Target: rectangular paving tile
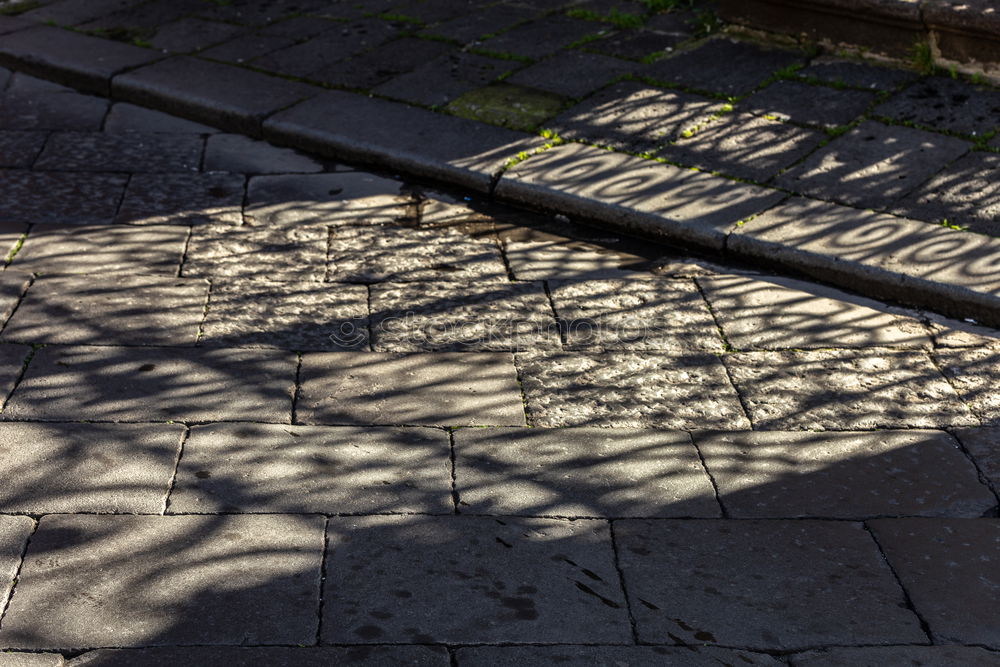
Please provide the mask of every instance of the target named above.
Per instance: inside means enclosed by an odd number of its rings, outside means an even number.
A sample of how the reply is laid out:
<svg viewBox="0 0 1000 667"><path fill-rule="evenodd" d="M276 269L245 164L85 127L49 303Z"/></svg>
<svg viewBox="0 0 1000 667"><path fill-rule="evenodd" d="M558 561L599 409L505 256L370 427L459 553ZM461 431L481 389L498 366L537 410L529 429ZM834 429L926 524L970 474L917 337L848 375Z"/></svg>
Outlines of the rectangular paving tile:
<svg viewBox="0 0 1000 667"><path fill-rule="evenodd" d="M26 542L35 528L35 523L33 519L23 516L0 516L0 602L6 605L14 578L21 564L22 556Z"/></svg>
<svg viewBox="0 0 1000 667"><path fill-rule="evenodd" d="M619 428L659 427L677 429L717 428L722 429L741 429L750 427L739 400L718 357L702 353L636 352L619 352L521 353L517 356L531 425L545 427L582 426L607 426Z"/></svg>
<svg viewBox="0 0 1000 667"><path fill-rule="evenodd" d="M93 96L81 94L75 90L21 73L14 73L3 95L0 107L0 128L24 131L31 130L96 131L101 129L103 120L109 106L108 100Z"/></svg>
<svg viewBox="0 0 1000 667"><path fill-rule="evenodd" d="M550 283L551 297L568 345L577 348L652 350L692 350L723 352L723 343L716 324L697 286L690 280L634 280L554 281Z"/></svg>
<svg viewBox="0 0 1000 667"><path fill-rule="evenodd" d="M226 225L201 225L193 228L182 273L186 277L228 278L254 280L322 281L326 270L327 242L328 232L324 227L310 226L279 228L238 227Z"/></svg>
<svg viewBox="0 0 1000 667"><path fill-rule="evenodd" d="M805 433L780 432L696 433L693 438L713 479L729 516L736 518L861 518L883 516L955 516L978 517L996 505L996 497L978 480L977 471L948 433L941 431L904 430L900 431Z"/></svg>
<svg viewBox="0 0 1000 667"><path fill-rule="evenodd" d="M524 412L512 356L504 353L431 353L406 355L379 353L330 352L307 354L303 357L300 375L300 391L296 406L297 421L309 424L341 424L524 425Z"/></svg>
<svg viewBox="0 0 1000 667"><path fill-rule="evenodd" d="M109 109L103 123L103 131L109 133L140 132L159 132L185 134L200 134L204 135L218 133L217 129L155 110L138 106L123 102L116 102Z"/></svg>
<svg viewBox="0 0 1000 667"><path fill-rule="evenodd" d="M520 66L517 62L461 51L451 51L422 64L413 71L396 77L374 88L376 94L408 102L427 106L444 105L466 93L486 85Z"/></svg>
<svg viewBox="0 0 1000 667"><path fill-rule="evenodd" d="M42 277L35 282L22 303L3 331L2 340L35 343L68 343L87 344L192 345L196 342L208 295L208 282L201 280L152 277L115 277L95 279L91 276L69 276L65 277Z"/></svg>
<svg viewBox="0 0 1000 667"><path fill-rule="evenodd" d="M985 645L995 650L1000 648L1000 621L994 612L1000 597L1000 572L995 565L1000 555L1000 520L995 519L881 519L869 523L888 560L907 592L917 612L927 623L935 643Z"/></svg>
<svg viewBox="0 0 1000 667"><path fill-rule="evenodd" d="M246 180L242 175L221 173L177 174L139 174L131 176L124 198L115 218L115 222L135 224L201 224L205 223L238 225L243 223L242 210Z"/></svg>
<svg viewBox="0 0 1000 667"><path fill-rule="evenodd" d="M112 134L87 132L57 132L50 136L43 151L34 164L34 168L41 170L68 171L147 172L198 172L205 140L198 135L180 134L146 133Z"/></svg>
<svg viewBox="0 0 1000 667"><path fill-rule="evenodd" d="M828 644L899 644L927 642L917 617L906 608L904 596L870 535L857 523L811 521L625 520L614 523L619 559L640 642L715 643L767 650L786 650Z"/></svg>
<svg viewBox="0 0 1000 667"><path fill-rule="evenodd" d="M742 665L777 666L783 664L769 655L740 650L698 647L672 647L600 646L504 647L492 646L461 648L455 651L460 667L493 667L501 665L516 664L523 667L541 667L557 664L623 665L633 667L717 667L721 665Z"/></svg>
<svg viewBox="0 0 1000 667"><path fill-rule="evenodd" d="M622 429L461 429L455 432L455 482L460 511L475 514L625 517L715 517L720 515L713 487L687 434L682 432Z"/></svg>
<svg viewBox="0 0 1000 667"><path fill-rule="evenodd" d="M289 422L296 363L294 354L277 351L253 350L212 350L164 348L78 347L47 346L37 352L16 392L4 410L4 417L19 420L33 419L52 421L88 420L129 422L177 420L192 421L228 421L245 420L279 422Z"/></svg>
<svg viewBox="0 0 1000 667"><path fill-rule="evenodd" d="M581 98L617 78L629 73L638 68L634 63L599 54L573 50L568 50L556 54L551 58L516 72L508 80L512 83L541 90L570 98Z"/></svg>
<svg viewBox="0 0 1000 667"><path fill-rule="evenodd" d="M338 172L319 174L288 174L255 176L249 180L246 211L247 222L254 225L353 224L366 225L380 223L392 223L406 216L412 200L400 192L403 185L400 181L363 172Z"/></svg>
<svg viewBox="0 0 1000 667"><path fill-rule="evenodd" d="M256 424L215 424L194 427L186 441L169 504L170 513L248 512L289 513L399 513L403 512L452 513L450 443L445 431L425 428L347 427L309 427Z"/></svg>
<svg viewBox="0 0 1000 667"><path fill-rule="evenodd" d="M238 134L220 134L207 137L203 169L207 171L219 171L252 174L280 174L318 172L323 170L323 164L314 158L291 149L279 147Z"/></svg>
<svg viewBox="0 0 1000 667"><path fill-rule="evenodd" d="M17 589L0 630L0 645L12 648L57 648L107 646L152 646L168 644L308 644L315 642L324 527L324 517L275 515L235 516L172 516L50 515L41 519L19 575Z"/></svg>
<svg viewBox="0 0 1000 667"><path fill-rule="evenodd" d="M973 136L980 135L999 129L996 114L1000 104L1000 91L961 80L942 76L921 78L873 110L874 115L886 116L905 123L911 123L945 131Z"/></svg>
<svg viewBox="0 0 1000 667"><path fill-rule="evenodd" d="M739 106L756 114L771 116L801 124L830 128L849 124L863 114L876 96L874 92L820 86L792 80L782 80L771 84L762 90L752 95Z"/></svg>
<svg viewBox="0 0 1000 667"><path fill-rule="evenodd" d="M974 348L940 349L935 351L934 356L946 376L955 388L962 399L982 421L986 425L1000 425L1000 396L996 391L995 379L1000 371L1000 347L978 347Z"/></svg>
<svg viewBox="0 0 1000 667"><path fill-rule="evenodd" d="M956 646L894 646L887 647L832 648L798 654L792 658L793 667L837 667L841 665L852 665L870 667L896 663L947 667L951 665L962 665L966 667L993 667L997 660L995 652L976 647Z"/></svg>
<svg viewBox="0 0 1000 667"><path fill-rule="evenodd" d="M102 513L158 513L163 509L185 428L180 425L154 424L23 423L0 423L0 465L7 473L7 479L0 491L0 511L38 514L79 512Z"/></svg>
<svg viewBox="0 0 1000 667"><path fill-rule="evenodd" d="M322 642L327 643L376 643L629 642L631 635L624 601L613 563L610 533L605 521L466 517L387 516L330 519L324 596Z"/></svg>
<svg viewBox="0 0 1000 667"><path fill-rule="evenodd" d="M551 15L542 20L530 21L480 43L476 46L490 52L510 54L536 59L553 53L585 37L600 32L601 27L598 23L557 15Z"/></svg>
<svg viewBox="0 0 1000 667"><path fill-rule="evenodd" d="M0 167L7 168L30 168L41 151L48 136L48 132L32 131L0 131ZM0 90L4 89L3 84L0 80Z"/></svg>
<svg viewBox="0 0 1000 667"><path fill-rule="evenodd" d="M765 349L896 346L903 347L931 347L931 341L926 328L917 318L904 316L899 310L874 301L803 281L778 277L713 276L697 278L728 341L738 350Z"/></svg>
<svg viewBox="0 0 1000 667"><path fill-rule="evenodd" d="M724 360L743 399L755 427L770 430L827 430L891 428L932 428L978 425L977 420L924 352L887 349L748 352L725 355Z"/></svg>
<svg viewBox="0 0 1000 667"><path fill-rule="evenodd" d="M111 273L150 274L165 276L176 276L182 260L189 231L189 227L163 225L140 227L117 225L64 225L41 224L35 225L14 258L11 268L22 271L46 274L78 274L99 275Z"/></svg>
<svg viewBox="0 0 1000 667"><path fill-rule="evenodd" d="M19 170L0 170L0 179L4 184L4 197L0 199L0 221L22 223L96 224L112 222L126 184L128 177L120 174L93 174L34 172Z"/></svg>
<svg viewBox="0 0 1000 667"><path fill-rule="evenodd" d="M137 664L154 665L196 664L201 665L225 665L229 667L257 667L262 664L277 667L328 667L332 665L350 664L366 667L377 667L381 665L408 665L414 667L448 667L451 663L445 647L430 646L298 647L199 647L165 647L134 649L101 649L84 653L66 665L70 667L82 667L89 663L109 667L132 667Z"/></svg>

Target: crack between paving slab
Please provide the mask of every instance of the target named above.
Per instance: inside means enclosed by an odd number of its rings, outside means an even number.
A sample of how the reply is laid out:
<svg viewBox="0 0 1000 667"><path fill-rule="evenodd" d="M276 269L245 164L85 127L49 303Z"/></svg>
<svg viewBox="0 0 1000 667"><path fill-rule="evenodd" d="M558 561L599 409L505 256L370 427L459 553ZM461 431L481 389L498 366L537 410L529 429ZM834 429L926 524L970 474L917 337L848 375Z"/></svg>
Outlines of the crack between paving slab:
<svg viewBox="0 0 1000 667"><path fill-rule="evenodd" d="M39 523L38 519L32 518L33 524L32 528L28 535L20 555L16 569L11 579L11 585L10 590L2 610L0 610L0 628L2 628L2 623L5 619L7 613L16 593L18 581L26 556L32 538L37 531Z"/></svg>
<svg viewBox="0 0 1000 667"><path fill-rule="evenodd" d="M560 345L565 352L569 344L566 328L560 317L556 308L554 299L552 295L549 280L543 280L542 283L557 329L557 333L560 341Z"/></svg>
<svg viewBox="0 0 1000 667"><path fill-rule="evenodd" d="M324 522L323 541L321 559L319 590L317 613L317 625L315 645L320 647L323 627L324 595L324 589L327 576L327 564L329 537L329 527L330 519L327 515Z"/></svg>
<svg viewBox="0 0 1000 667"><path fill-rule="evenodd" d="M0 335L4 332L20 307L24 301L26 295L37 279L37 274L31 274L27 279L27 283L22 290L18 297L16 302L9 315L0 327ZM21 240L21 244L17 246L11 252L10 259L6 265L8 265L13 261L13 257L23 244ZM25 233L22 238L26 237L28 233Z"/></svg>
<svg viewBox="0 0 1000 667"><path fill-rule="evenodd" d="M517 352L512 352L511 355L517 382L521 396L522 408L524 415L525 425L529 427L534 427L534 423L528 401L526 392L524 386L523 377L523 373L519 363Z"/></svg>
<svg viewBox="0 0 1000 667"><path fill-rule="evenodd" d="M869 534L876 546L882 559L894 578L900 590L903 595L906 606L914 615L917 619L922 630L928 639L929 643L934 644L934 640L928 623L917 610L908 591L904 585L901 579L889 560L882 545L879 541L875 533L867 521L863 521L862 525L864 530Z"/></svg>
<svg viewBox="0 0 1000 667"><path fill-rule="evenodd" d="M720 355L715 355L718 359L724 370L732 388L737 397L746 418L750 426L751 431L757 430L753 420L745 398L741 392L734 379L731 370L726 362L726 358L733 355L724 353Z"/></svg>
<svg viewBox="0 0 1000 667"><path fill-rule="evenodd" d="M13 384L9 393L4 398L2 405L0 405L0 413L2 413L7 407L11 398L21 383L27 371L28 367L38 350L45 346L43 345L32 345L23 362L19 373Z"/></svg>
<svg viewBox="0 0 1000 667"><path fill-rule="evenodd" d="M368 314L366 320L366 326L368 334L368 350L371 352L375 352L374 346L375 342L373 322L373 306L372 308L373 298L372 292L373 284L369 283L364 285L366 289L366 301Z"/></svg>
<svg viewBox="0 0 1000 667"><path fill-rule="evenodd" d="M176 277L181 278L185 277L183 274L184 267L187 261L194 230L194 225L188 227L181 255L181 258L175 273ZM209 291L211 291L211 286Z"/></svg>
<svg viewBox="0 0 1000 667"><path fill-rule="evenodd" d="M976 470L979 481L991 491L998 502L997 506L992 509L1000 515L1000 489L994 486L991 480L984 472L980 466L976 458L966 446L962 440L955 432L955 427L943 431L948 434L959 449L966 457Z"/></svg>
<svg viewBox="0 0 1000 667"><path fill-rule="evenodd" d="M608 520L608 522L614 567L618 575L619 583L625 603L633 644L639 644L638 632L635 617L632 610L632 605L626 585L624 573L620 563L619 550L614 520Z"/></svg>
<svg viewBox="0 0 1000 667"><path fill-rule="evenodd" d="M459 493L457 487L456 457L455 436L455 427L448 430L450 453L450 471L451 495L453 506L453 513L457 515L461 513L459 508L460 502Z"/></svg>
<svg viewBox="0 0 1000 667"><path fill-rule="evenodd" d="M291 398L290 425L297 425L297 407L301 392L301 371L304 354L301 352L296 352L297 358L297 362L295 374L293 391Z"/></svg>
<svg viewBox="0 0 1000 667"><path fill-rule="evenodd" d="M123 206L126 195L131 185L134 174L130 172L126 174L126 181L120 195L110 222L114 223L117 219Z"/></svg>
<svg viewBox="0 0 1000 667"><path fill-rule="evenodd" d="M688 432L689 441L694 448L698 456L702 466L713 488L715 498L720 509L722 519L729 519L730 515L728 509L722 500L722 496L719 490L717 481L708 466L705 457L692 433Z"/></svg>
<svg viewBox="0 0 1000 667"><path fill-rule="evenodd" d="M932 348L931 350L922 350L928 357L930 363L953 391L957 400L966 407L970 415L978 421L978 427L986 426L983 417L978 414L970 403L966 399L965 395L944 370L937 358L936 353L937 350ZM948 426L939 429L944 430ZM949 427L955 428L954 424Z"/></svg>
<svg viewBox="0 0 1000 667"><path fill-rule="evenodd" d="M166 493L163 502L163 507L160 514L165 516L169 508L170 497L175 487L180 462L183 455L184 447L190 435L191 428L185 423L185 429L181 436L178 446L177 453L174 460L172 474L168 482Z"/></svg>
<svg viewBox="0 0 1000 667"><path fill-rule="evenodd" d="M195 341L196 346L200 344L204 336L204 330L207 320L207 316L209 313L213 290L214 290L214 283L209 279L202 311L202 316L197 331Z"/></svg>

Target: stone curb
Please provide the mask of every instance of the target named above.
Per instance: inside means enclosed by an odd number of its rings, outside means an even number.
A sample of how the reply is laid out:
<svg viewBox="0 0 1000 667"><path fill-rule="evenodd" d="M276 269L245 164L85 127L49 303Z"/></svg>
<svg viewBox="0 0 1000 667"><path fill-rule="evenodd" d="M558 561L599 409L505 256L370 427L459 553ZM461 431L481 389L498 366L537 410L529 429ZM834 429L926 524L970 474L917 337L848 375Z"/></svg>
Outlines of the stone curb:
<svg viewBox="0 0 1000 667"><path fill-rule="evenodd" d="M236 67L182 56L145 64L118 44L86 36L87 58L68 62L66 54L83 43L73 39L70 46L37 39L38 33L30 29L14 31L15 42L5 38L0 46L0 61L15 69L214 125L343 160L355 161L492 195L498 200L575 216L592 224L669 243L696 246L732 258L785 267L866 294L1000 326L1000 239L950 230L927 223L866 212L839 205L788 197L782 192L580 144L565 144L545 150L539 137L357 94L324 90Z"/></svg>

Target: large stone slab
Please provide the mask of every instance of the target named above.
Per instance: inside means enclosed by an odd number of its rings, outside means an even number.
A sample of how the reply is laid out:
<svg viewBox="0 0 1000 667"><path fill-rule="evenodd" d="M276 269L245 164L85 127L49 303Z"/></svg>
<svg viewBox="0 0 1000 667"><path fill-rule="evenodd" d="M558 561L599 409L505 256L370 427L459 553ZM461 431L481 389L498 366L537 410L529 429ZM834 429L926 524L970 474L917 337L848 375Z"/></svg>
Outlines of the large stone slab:
<svg viewBox="0 0 1000 667"><path fill-rule="evenodd" d="M598 517L718 517L720 513L713 487L687 434L682 432L625 429L461 429L455 432L455 487L460 511L475 514Z"/></svg>
<svg viewBox="0 0 1000 667"><path fill-rule="evenodd" d="M0 643L7 648L62 648L84 646L150 646L176 644L310 644L315 641L323 549L324 517L311 516L169 516L53 515L42 518L19 574L17 593L6 613Z"/></svg>
<svg viewBox="0 0 1000 667"><path fill-rule="evenodd" d="M895 120L929 127L939 130L973 136L981 135L1000 129L998 118L1000 111L1000 91L945 77L930 77L919 80L875 109L873 114L890 117Z"/></svg>
<svg viewBox="0 0 1000 667"><path fill-rule="evenodd" d="M389 516L335 518L330 520L324 601L323 643L389 643L629 642L631 635L625 603L613 563L610 533L606 522L587 520L567 521L518 518Z"/></svg>
<svg viewBox="0 0 1000 667"><path fill-rule="evenodd" d="M917 617L906 608L904 596L873 540L861 525L847 522L674 520L652 521L626 520L615 523L619 561L640 641L702 644L707 642L769 650L785 650L827 644L878 644L927 642Z"/></svg>
<svg viewBox="0 0 1000 667"><path fill-rule="evenodd" d="M13 270L3 272L0 276L0 322L6 322L20 302L31 281L31 275Z"/></svg>
<svg viewBox="0 0 1000 667"><path fill-rule="evenodd" d="M0 516L0 602L7 603L13 582L22 561L25 544L35 528L34 520L25 516Z"/></svg>
<svg viewBox="0 0 1000 667"><path fill-rule="evenodd" d="M4 184L4 195L0 200L0 221L25 223L93 224L110 223L115 214L127 181L127 176L118 174L51 173L19 170L0 170L0 179Z"/></svg>
<svg viewBox="0 0 1000 667"><path fill-rule="evenodd" d="M182 271L184 277L202 277L273 281L322 281L326 273L327 243L328 232L326 228L315 226L284 228L237 227L226 225L201 225L193 229Z"/></svg>
<svg viewBox="0 0 1000 667"><path fill-rule="evenodd" d="M26 361L32 349L24 345L0 344L0 396L9 397L24 369Z"/></svg>
<svg viewBox="0 0 1000 667"><path fill-rule="evenodd" d="M41 151L48 136L47 132L33 131L0 131L0 167L7 168L18 168L23 169L30 168Z"/></svg>
<svg viewBox="0 0 1000 667"><path fill-rule="evenodd" d="M935 357L942 370L962 398L982 420L985 425L1000 425L1000 395L996 393L995 379L1000 371L1000 348L993 347L987 348L969 348L943 349L935 351Z"/></svg>
<svg viewBox="0 0 1000 667"><path fill-rule="evenodd" d="M215 424L194 427L184 445L184 453L170 497L169 512L177 513L246 512L288 513L452 513L450 446L446 432L424 428L402 429L378 427L296 427L260 424Z"/></svg>
<svg viewBox="0 0 1000 667"><path fill-rule="evenodd" d="M979 481L975 468L948 434L938 431L899 431L806 433L758 432L695 434L695 442L718 489L721 501L731 518L860 518L897 515L979 517L996 505L996 497Z"/></svg>
<svg viewBox="0 0 1000 667"><path fill-rule="evenodd" d="M767 655L740 650L709 648L692 645L682 647L586 646L530 647L502 647L492 646L459 648L456 653L460 667L500 667L504 665L516 664L525 667L542 667L554 664L627 665L631 667L716 667L720 665L781 665L776 659Z"/></svg>
<svg viewBox="0 0 1000 667"><path fill-rule="evenodd" d="M435 353L404 355L381 353L332 352L308 354L303 357L300 375L300 390L296 408L297 421L309 424L355 424L500 425L515 426L524 425L524 409L511 354L500 353Z"/></svg>
<svg viewBox="0 0 1000 667"><path fill-rule="evenodd" d="M953 433L971 455L977 467L995 491L1000 490L1000 428L992 427L984 427L973 429L956 429Z"/></svg>
<svg viewBox="0 0 1000 667"><path fill-rule="evenodd" d="M4 417L17 420L71 421L85 419L103 421L230 421L243 420L285 422L289 420L296 362L294 354L275 351L251 350L209 350L165 348L77 347L48 346L37 352L16 392L5 408Z"/></svg>
<svg viewBox="0 0 1000 667"><path fill-rule="evenodd" d="M839 349L777 352L747 352L727 355L724 360L756 428L771 430L827 430L893 428L936 428L977 425L978 421L924 352L884 349L857 350Z"/></svg>
<svg viewBox="0 0 1000 667"><path fill-rule="evenodd" d="M970 667L995 667L1000 661L996 653L982 648L962 646L895 646L891 647L835 648L806 652L791 657L791 664L795 667L839 667L843 665L852 665L856 667L878 667L895 663L917 665L921 667L949 667L960 664Z"/></svg>
<svg viewBox="0 0 1000 667"><path fill-rule="evenodd" d="M10 475L0 492L0 506L3 512L21 512L34 514L83 512L96 513L159 513L163 509L185 428L181 425L48 423L0 423L0 464Z"/></svg>
<svg viewBox="0 0 1000 667"><path fill-rule="evenodd" d="M927 624L935 643L977 644L995 649L1000 648L1000 623L991 610L996 609L1000 588L1000 578L995 563L1000 556L1000 519L881 519L869 523L889 562L909 596L916 611Z"/></svg>
<svg viewBox="0 0 1000 667"><path fill-rule="evenodd" d="M38 224L33 227L30 234L14 258L12 268L28 272L60 274L70 273L96 276L111 273L151 274L175 277L182 261L189 231L189 227L163 225L140 227L117 225L64 225Z"/></svg>
<svg viewBox="0 0 1000 667"><path fill-rule="evenodd" d="M100 130L109 105L106 99L80 94L74 90L20 73L14 73L1 99L0 110L0 128L25 131L32 130L94 131Z"/></svg>
<svg viewBox="0 0 1000 667"><path fill-rule="evenodd" d="M383 647L379 646L351 646L349 647L174 647L135 649L102 649L85 653L67 663L68 667L83 667L96 664L102 667L132 667L139 664L149 667L172 667L179 664L196 664L206 667L256 667L263 664L273 667L327 667L331 665L359 665L373 667L389 664L417 667L446 667L450 664L448 653L443 647L422 646Z"/></svg>
<svg viewBox="0 0 1000 667"><path fill-rule="evenodd" d="M198 172L205 140L201 136L187 134L137 133L122 134L67 132L52 134L34 166L37 170L76 171L146 172Z"/></svg>
<svg viewBox="0 0 1000 667"><path fill-rule="evenodd" d="M716 428L721 429L741 429L750 427L739 400L717 356L701 353L604 352L573 352L569 353L522 353L517 356L530 422L533 426L550 427L577 426L599 426L621 428L656 427L676 429Z"/></svg>
<svg viewBox="0 0 1000 667"><path fill-rule="evenodd" d="M115 217L116 222L135 224L203 224L207 223L240 225L243 220L241 211L245 192L245 179L242 175L221 173L175 174L139 174L131 176L124 198Z"/></svg>
<svg viewBox="0 0 1000 667"><path fill-rule="evenodd" d="M893 212L913 218L934 222L947 222L979 233L1000 236L1000 191L996 176L1000 171L1000 155L986 152L973 152L964 156L937 174L909 195L892 206Z"/></svg>
<svg viewBox="0 0 1000 667"><path fill-rule="evenodd" d="M246 218L249 223L263 226L312 224L317 223L333 225L391 223L405 216L409 200L400 193L402 182L363 172L347 172L343 173L290 175L270 175L253 177L249 182Z"/></svg>
<svg viewBox="0 0 1000 667"><path fill-rule="evenodd" d="M311 157L290 149L278 147L237 134L216 134L207 139L203 168L207 171L221 171L254 174L279 173L318 172L323 170L323 165Z"/></svg>

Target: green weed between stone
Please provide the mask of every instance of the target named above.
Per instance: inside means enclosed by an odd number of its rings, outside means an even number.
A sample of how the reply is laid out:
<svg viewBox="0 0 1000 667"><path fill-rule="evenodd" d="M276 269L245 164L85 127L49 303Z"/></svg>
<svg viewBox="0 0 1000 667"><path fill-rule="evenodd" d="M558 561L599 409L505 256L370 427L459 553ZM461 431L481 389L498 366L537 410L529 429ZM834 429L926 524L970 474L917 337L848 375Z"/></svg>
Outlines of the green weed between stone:
<svg viewBox="0 0 1000 667"><path fill-rule="evenodd" d="M533 131L545 120L557 114L565 104L565 99L554 94L527 88L504 82L498 82L479 89L468 92L446 105L445 110L455 115L479 121L523 131Z"/></svg>

